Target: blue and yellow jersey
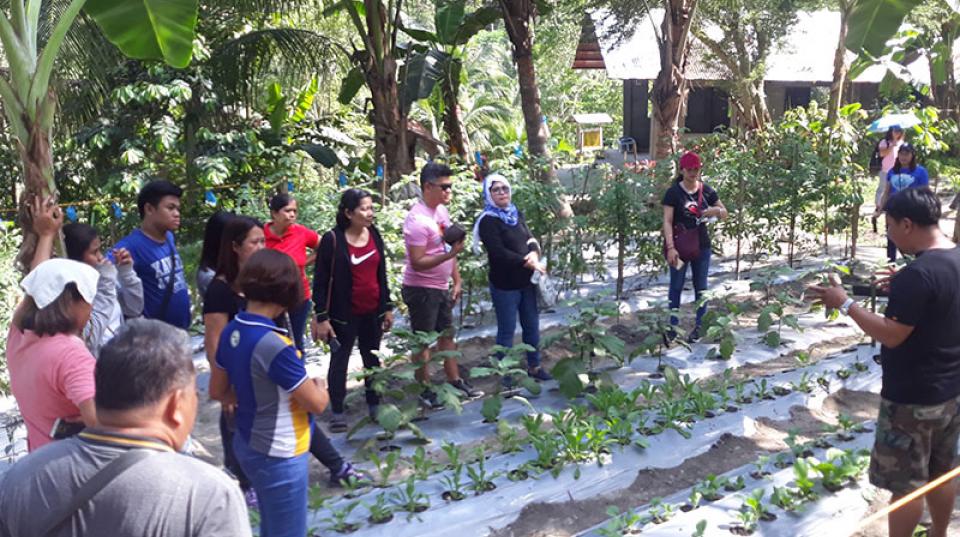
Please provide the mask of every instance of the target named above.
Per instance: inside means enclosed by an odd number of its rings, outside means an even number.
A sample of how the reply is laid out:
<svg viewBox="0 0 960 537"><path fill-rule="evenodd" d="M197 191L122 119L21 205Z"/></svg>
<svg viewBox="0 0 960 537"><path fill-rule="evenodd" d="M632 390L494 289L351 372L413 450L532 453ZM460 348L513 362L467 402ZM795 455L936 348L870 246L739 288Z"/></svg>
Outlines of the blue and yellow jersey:
<svg viewBox="0 0 960 537"><path fill-rule="evenodd" d="M278 328L273 321L262 316L241 311L223 330L216 355L216 364L226 371L236 392L238 402L236 414L237 432L252 450L271 456L288 458L308 452L313 418L289 395L304 382L309 380L302 357L285 330Z"/></svg>

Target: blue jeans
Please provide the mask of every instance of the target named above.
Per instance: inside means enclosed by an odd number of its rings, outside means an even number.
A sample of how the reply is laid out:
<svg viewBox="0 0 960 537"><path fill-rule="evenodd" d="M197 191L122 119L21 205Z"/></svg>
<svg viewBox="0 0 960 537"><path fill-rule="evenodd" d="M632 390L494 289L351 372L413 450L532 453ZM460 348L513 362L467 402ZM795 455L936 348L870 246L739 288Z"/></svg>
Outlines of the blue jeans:
<svg viewBox="0 0 960 537"><path fill-rule="evenodd" d="M505 347L512 347L518 314L522 331L522 341L536 350L527 353L527 364L529 368L534 369L540 366L539 340L539 317L536 290L532 284L518 290L502 290L490 285L490 291L497 319L497 329L496 344Z"/></svg>
<svg viewBox="0 0 960 537"><path fill-rule="evenodd" d="M260 525L260 537L304 537L307 533L308 473L308 453L289 458L274 457L257 452L250 448L240 435L234 435L234 451L238 461L250 480L257 495L261 520Z"/></svg>
<svg viewBox="0 0 960 537"><path fill-rule="evenodd" d="M304 339L307 320L312 308L312 301L308 299L297 308L288 312L291 324L292 338L298 350L304 352Z"/></svg>
<svg viewBox="0 0 960 537"><path fill-rule="evenodd" d="M674 312L679 310L680 302L688 265L691 265L695 297L699 301L707 287L707 277L710 263L711 253L710 248L701 248L700 258L691 262L684 263L680 269L670 266L669 307ZM700 326L706 310L706 303L697 308L696 317L696 327ZM671 313L671 325L679 324L678 316Z"/></svg>

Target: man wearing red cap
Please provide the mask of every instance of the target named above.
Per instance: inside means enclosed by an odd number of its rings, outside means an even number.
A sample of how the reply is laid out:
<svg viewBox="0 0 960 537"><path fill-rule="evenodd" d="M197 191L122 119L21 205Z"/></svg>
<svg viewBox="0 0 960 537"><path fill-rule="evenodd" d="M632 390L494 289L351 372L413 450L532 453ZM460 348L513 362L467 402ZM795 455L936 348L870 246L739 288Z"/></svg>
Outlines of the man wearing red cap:
<svg viewBox="0 0 960 537"><path fill-rule="evenodd" d="M662 201L664 213L663 220L664 252L670 269L669 303L671 310L678 310L688 264L691 265L695 294L698 302L707 287L707 278L711 254L711 245L706 223L711 218L726 218L727 211L715 190L701 181L700 174L702 163L700 157L695 152L687 152L679 159L680 175L676 181L666 192ZM704 303L697 309L695 326L688 336L688 341L695 342L700 338L699 330L706 307ZM671 314L671 323L674 327L679 324L678 316ZM666 337L668 343L677 336L672 329Z"/></svg>

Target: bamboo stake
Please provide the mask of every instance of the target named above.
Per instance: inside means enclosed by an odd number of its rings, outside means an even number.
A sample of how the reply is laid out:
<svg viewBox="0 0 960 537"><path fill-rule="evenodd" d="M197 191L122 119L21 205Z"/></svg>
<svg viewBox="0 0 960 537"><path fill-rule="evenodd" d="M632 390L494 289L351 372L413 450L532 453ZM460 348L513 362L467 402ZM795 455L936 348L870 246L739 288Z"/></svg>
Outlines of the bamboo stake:
<svg viewBox="0 0 960 537"><path fill-rule="evenodd" d="M924 495L931 490L960 475L960 465L949 472L919 488L863 520L859 525L858 530L863 528L916 499Z"/></svg>

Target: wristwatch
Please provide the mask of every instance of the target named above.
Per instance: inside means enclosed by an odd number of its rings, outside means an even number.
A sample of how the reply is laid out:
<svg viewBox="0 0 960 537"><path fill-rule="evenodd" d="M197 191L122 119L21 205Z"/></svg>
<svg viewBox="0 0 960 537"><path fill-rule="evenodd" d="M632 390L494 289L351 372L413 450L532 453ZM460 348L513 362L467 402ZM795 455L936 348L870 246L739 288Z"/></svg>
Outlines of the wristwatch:
<svg viewBox="0 0 960 537"><path fill-rule="evenodd" d="M840 305L839 311L844 315L849 315L849 309L855 302L854 298L847 298L841 306Z"/></svg>

